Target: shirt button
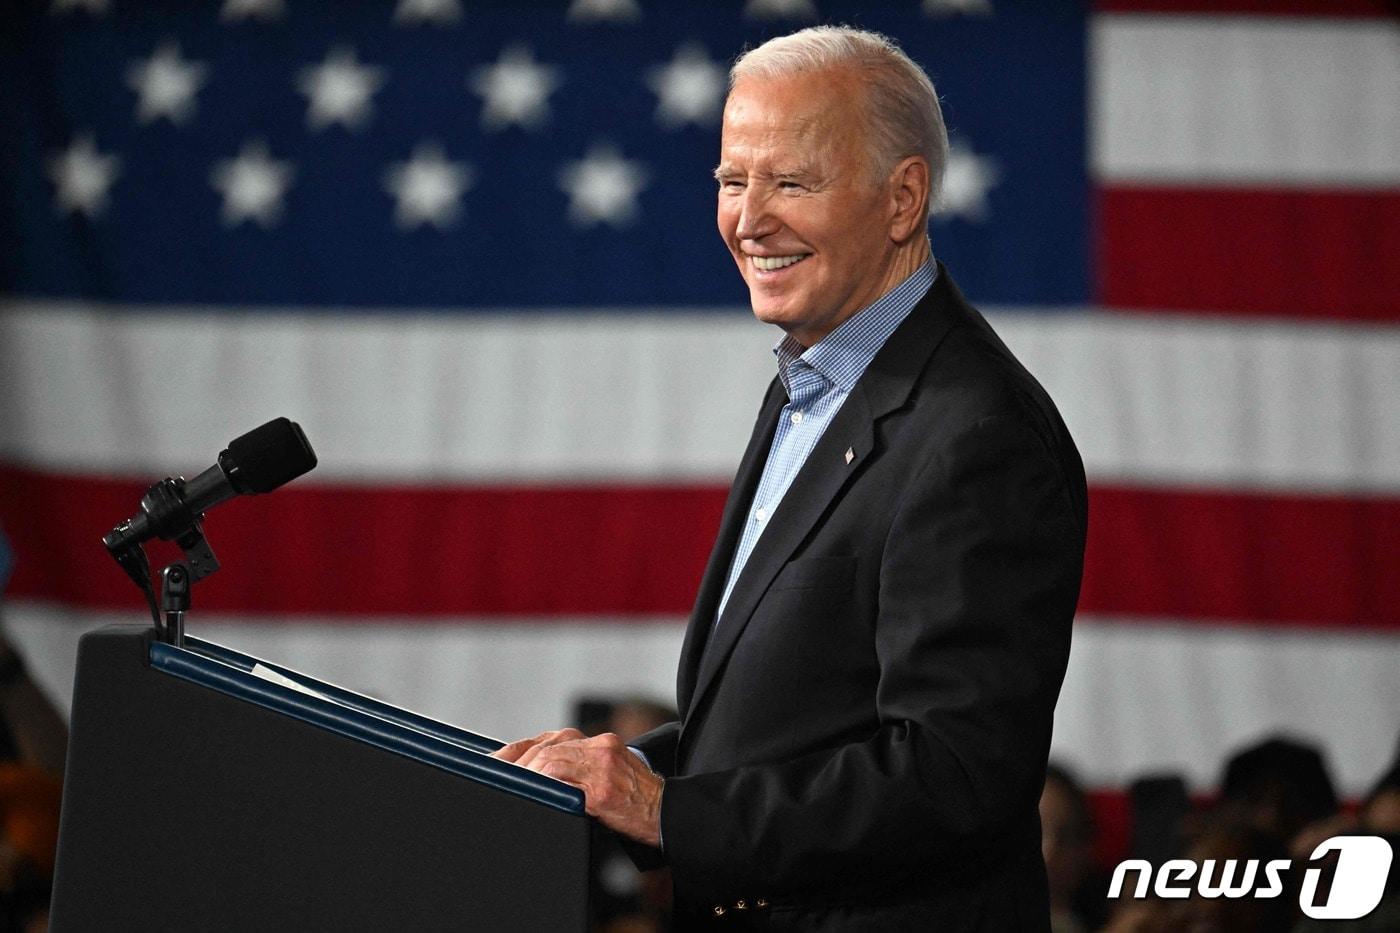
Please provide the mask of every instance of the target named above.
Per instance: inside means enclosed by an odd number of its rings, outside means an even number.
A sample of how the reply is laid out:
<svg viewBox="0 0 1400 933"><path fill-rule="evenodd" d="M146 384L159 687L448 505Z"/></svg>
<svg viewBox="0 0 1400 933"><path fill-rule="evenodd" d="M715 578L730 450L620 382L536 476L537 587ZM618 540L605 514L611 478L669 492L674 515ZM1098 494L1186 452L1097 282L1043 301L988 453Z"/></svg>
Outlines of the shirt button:
<svg viewBox="0 0 1400 933"><path fill-rule="evenodd" d="M758 522L765 522L768 516L768 512L766 508L758 508L755 513L755 517Z"/></svg>
<svg viewBox="0 0 1400 933"><path fill-rule="evenodd" d="M791 419L792 424L801 424L803 420L803 415L802 411L792 412Z"/></svg>

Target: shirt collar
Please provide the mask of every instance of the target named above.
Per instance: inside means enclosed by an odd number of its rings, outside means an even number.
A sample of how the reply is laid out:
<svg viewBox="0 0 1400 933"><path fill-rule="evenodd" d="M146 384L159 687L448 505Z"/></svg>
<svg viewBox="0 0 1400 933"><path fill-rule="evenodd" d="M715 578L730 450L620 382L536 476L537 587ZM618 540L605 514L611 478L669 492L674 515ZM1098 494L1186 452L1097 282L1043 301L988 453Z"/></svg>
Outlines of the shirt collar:
<svg viewBox="0 0 1400 933"><path fill-rule="evenodd" d="M790 370L800 361L844 391L850 391L888 338L928 291L937 276L937 266L931 255L915 272L871 304L857 312L810 348L806 348L786 334L772 349L778 361L779 377L790 397L792 393Z"/></svg>

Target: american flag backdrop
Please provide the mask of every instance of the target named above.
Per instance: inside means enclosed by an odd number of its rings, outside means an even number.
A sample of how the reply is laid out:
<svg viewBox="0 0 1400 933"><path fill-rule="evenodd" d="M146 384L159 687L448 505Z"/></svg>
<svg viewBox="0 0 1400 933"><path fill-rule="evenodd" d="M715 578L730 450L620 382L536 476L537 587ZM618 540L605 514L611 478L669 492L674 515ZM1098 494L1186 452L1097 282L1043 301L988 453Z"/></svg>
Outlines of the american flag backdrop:
<svg viewBox="0 0 1400 933"><path fill-rule="evenodd" d="M1092 491L1089 554L1070 668L1057 713L1054 752L1096 787L1119 787L1146 771L1177 771L1208 791L1227 752L1277 730L1319 741L1345 794L1363 793L1391 755L1400 721L1400 27L1393 4L1365 0L1053 3L982 0L752 0L748 2L403 0L397 2L59 0L5 3L0 18L0 517L13 557L3 623L47 688L67 702L78 634L99 623L142 620L142 599L98 543L156 478L201 471L229 439L280 414L302 423L321 460L316 471L275 494L222 505L204 526L225 569L195 588L190 632L484 732L511 738L564 724L579 694L671 694L682 629L730 480L773 366L773 331L751 319L741 281L715 230L713 179L726 66L743 47L813 22L843 22L891 33L936 80L953 142L947 197L930 228L933 250L1058 403L1086 461Z"/></svg>

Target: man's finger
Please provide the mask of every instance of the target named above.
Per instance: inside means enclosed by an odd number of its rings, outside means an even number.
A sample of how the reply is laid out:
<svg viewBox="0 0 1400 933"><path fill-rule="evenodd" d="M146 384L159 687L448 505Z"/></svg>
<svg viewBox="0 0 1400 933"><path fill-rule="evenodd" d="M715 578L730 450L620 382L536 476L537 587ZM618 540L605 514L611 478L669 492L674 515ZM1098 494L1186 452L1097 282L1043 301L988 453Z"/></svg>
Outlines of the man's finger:
<svg viewBox="0 0 1400 933"><path fill-rule="evenodd" d="M521 755L525 753L534 743L534 739L522 739L507 744L491 753L491 757L510 762L517 762Z"/></svg>
<svg viewBox="0 0 1400 933"><path fill-rule="evenodd" d="M557 745L539 743L532 746L523 753L516 761L517 764L537 770L536 761L542 753L557 747Z"/></svg>
<svg viewBox="0 0 1400 933"><path fill-rule="evenodd" d="M586 740L585 736L577 730L571 729L548 733L526 750L516 759L516 763L527 767L531 766L537 755L547 749L570 746Z"/></svg>
<svg viewBox="0 0 1400 933"><path fill-rule="evenodd" d="M567 729L547 731L530 738L522 739L509 743L492 753L492 757L519 764L523 764L522 758L531 751L537 748L581 739L585 736L575 728L565 728Z"/></svg>
<svg viewBox="0 0 1400 933"><path fill-rule="evenodd" d="M549 759L539 763L535 770L542 774L573 786L585 791L585 799L591 796L589 789L585 784L575 762L557 757L550 757Z"/></svg>
<svg viewBox="0 0 1400 933"><path fill-rule="evenodd" d="M537 745L529 749L516 763L540 771L539 764L545 760L564 761L578 761L583 753L587 740L581 741L571 741Z"/></svg>

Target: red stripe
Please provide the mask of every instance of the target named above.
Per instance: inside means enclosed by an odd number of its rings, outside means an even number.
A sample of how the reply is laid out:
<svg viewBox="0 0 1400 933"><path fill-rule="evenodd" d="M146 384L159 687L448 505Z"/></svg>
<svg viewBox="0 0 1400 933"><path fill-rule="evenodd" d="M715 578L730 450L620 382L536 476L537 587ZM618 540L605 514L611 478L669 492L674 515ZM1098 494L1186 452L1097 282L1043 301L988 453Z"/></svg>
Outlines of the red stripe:
<svg viewBox="0 0 1400 933"><path fill-rule="evenodd" d="M1089 808L1093 829L1091 844L1092 862L1100 871L1111 872L1117 863L1129 856L1133 823L1130 797L1126 790L1117 788L1098 788L1086 790L1086 802Z"/></svg>
<svg viewBox="0 0 1400 933"><path fill-rule="evenodd" d="M224 569L200 583L194 594L195 611L367 615L507 615L678 614L688 610L717 527L726 491L715 487L374 488L298 486L227 503L207 518L204 529ZM0 517L17 557L9 594L96 608L141 607L140 594L103 551L99 537L119 519L132 513L145 484L103 479L68 477L0 467ZM179 556L172 546L160 541L148 548L154 566Z"/></svg>
<svg viewBox="0 0 1400 933"><path fill-rule="evenodd" d="M308 613L353 616L683 615L689 611L726 492L715 486L490 488L321 487L299 483L271 495L221 505L207 523L208 537L226 568L198 586L195 609L235 613ZM1400 628L1400 574L1384 573L1400 554L1400 499L1213 493L1097 486L1091 490L1091 531L1080 610L1100 614L1222 622L1260 622ZM143 484L48 474L0 466L0 518L18 557L10 595L95 608L140 608L138 593L101 550L99 536L138 502ZM161 543L152 563L174 559L173 549Z"/></svg>
<svg viewBox="0 0 1400 933"><path fill-rule="evenodd" d="M1332 17L1392 17L1397 15L1397 4L1392 0L1097 0L1094 7L1098 12L1245 15L1270 15Z"/></svg>
<svg viewBox="0 0 1400 933"><path fill-rule="evenodd" d="M1261 190L1111 186L1100 191L1098 262L1101 301L1112 308L1155 309L1400 322L1400 190Z"/></svg>
<svg viewBox="0 0 1400 933"><path fill-rule="evenodd" d="M1132 616L1400 628L1400 575L1394 572L1400 549L1400 499L1250 494L1098 486L1091 490L1090 535L1080 609L1085 612Z"/></svg>

